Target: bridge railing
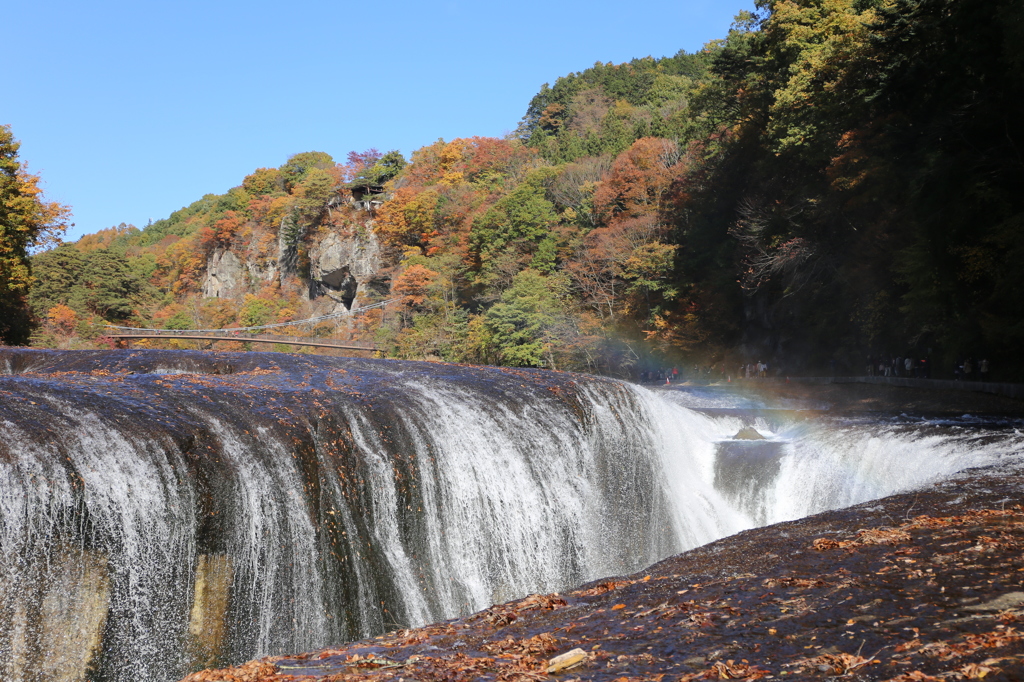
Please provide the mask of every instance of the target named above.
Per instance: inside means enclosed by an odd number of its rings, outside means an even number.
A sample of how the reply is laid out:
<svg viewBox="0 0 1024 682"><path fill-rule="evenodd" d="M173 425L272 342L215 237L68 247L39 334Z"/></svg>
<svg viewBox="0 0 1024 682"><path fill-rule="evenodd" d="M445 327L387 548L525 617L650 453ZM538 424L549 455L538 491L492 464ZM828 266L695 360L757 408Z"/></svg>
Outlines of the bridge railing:
<svg viewBox="0 0 1024 682"><path fill-rule="evenodd" d="M248 343L290 345L367 351L374 351L378 348L374 344L359 341L263 334L219 333L197 333L186 330L167 330L151 331L147 330L135 333L129 332L110 334L109 338L116 340L161 340L230 341Z"/></svg>
<svg viewBox="0 0 1024 682"><path fill-rule="evenodd" d="M352 309L302 320L246 327L207 329L163 329L130 327L107 324L107 328L113 330L108 336L113 339L147 339L220 340L325 347L372 351L377 349L374 344L356 341L348 341L310 337L255 333L271 329L292 328L316 324L337 318L350 317L358 313L383 307L401 299L390 299Z"/></svg>

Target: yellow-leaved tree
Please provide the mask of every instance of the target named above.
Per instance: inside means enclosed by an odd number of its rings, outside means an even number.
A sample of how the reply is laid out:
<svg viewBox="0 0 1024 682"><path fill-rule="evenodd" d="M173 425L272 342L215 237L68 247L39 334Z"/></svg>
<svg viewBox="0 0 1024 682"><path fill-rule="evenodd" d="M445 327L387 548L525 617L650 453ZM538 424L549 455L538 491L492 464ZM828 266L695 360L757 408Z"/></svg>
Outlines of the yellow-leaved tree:
<svg viewBox="0 0 1024 682"><path fill-rule="evenodd" d="M29 173L18 158L19 142L14 139L10 126L0 124L0 344L13 345L27 343L30 334L32 321L27 302L27 296L32 280L28 256L31 249L44 247L58 243L67 226L70 209L58 203L45 201L39 186L39 177Z"/></svg>

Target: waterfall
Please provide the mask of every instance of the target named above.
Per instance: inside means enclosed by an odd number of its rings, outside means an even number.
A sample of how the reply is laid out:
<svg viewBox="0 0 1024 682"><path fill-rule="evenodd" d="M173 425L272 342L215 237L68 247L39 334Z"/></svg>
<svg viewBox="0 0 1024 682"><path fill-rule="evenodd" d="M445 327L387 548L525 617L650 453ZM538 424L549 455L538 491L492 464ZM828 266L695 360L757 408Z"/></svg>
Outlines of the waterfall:
<svg viewBox="0 0 1024 682"><path fill-rule="evenodd" d="M730 508L740 514L746 527L756 527L799 518L876 499L899 492L924 488L967 468L993 465L1024 454L1024 419L981 420L967 415L959 419L928 419L908 416L836 417L783 409L771 409L724 392L718 392L718 402L709 401L707 389L695 395L683 391L661 392L665 401L686 413L687 431L692 441L690 452L712 451L713 471L703 474L726 499ZM733 436L746 425L765 435L765 440L737 440Z"/></svg>
<svg viewBox="0 0 1024 682"><path fill-rule="evenodd" d="M724 392L654 391L607 379L560 373L256 353L210 354L165 351L66 353L4 350L0 354L0 521L0 678L11 682L175 680L197 668L306 649L465 614L533 592L557 591L598 577L630 573L674 553L750 528L929 484L957 470L1019 455L1022 441L1014 426L987 429L925 422L826 419L753 405ZM766 439L742 442L731 437L744 425L756 428Z"/></svg>

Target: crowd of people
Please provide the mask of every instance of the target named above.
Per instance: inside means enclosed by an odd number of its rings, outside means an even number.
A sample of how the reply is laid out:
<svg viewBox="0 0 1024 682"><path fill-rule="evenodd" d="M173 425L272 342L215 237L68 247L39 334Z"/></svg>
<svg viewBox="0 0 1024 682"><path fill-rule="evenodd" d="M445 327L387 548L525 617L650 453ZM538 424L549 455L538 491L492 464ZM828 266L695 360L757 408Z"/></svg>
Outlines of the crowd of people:
<svg viewBox="0 0 1024 682"><path fill-rule="evenodd" d="M759 361L755 363L739 364L738 369L734 375L729 369L730 365L725 362L702 366L695 364L689 371L685 367L681 369L677 366L642 370L639 375L641 383L674 383L684 381L701 381L705 382L720 381L728 382L739 379L765 378L769 376L769 364Z"/></svg>
<svg viewBox="0 0 1024 682"><path fill-rule="evenodd" d="M767 378L769 367L768 363L758 360L757 363L749 363L739 365L739 372L737 376L748 379L755 378Z"/></svg>
<svg viewBox="0 0 1024 682"><path fill-rule="evenodd" d="M738 380L761 379L780 375L781 370L769 366L769 362L760 361L735 364L723 362L705 366L693 365L692 369L664 366L642 370L637 378L644 383L676 383L689 381L708 382L720 381L729 382ZM908 354L897 356L887 356L875 355L867 357L865 370L867 376L932 379L932 362L930 356L918 357ZM954 369L954 379L961 381L991 381L991 366L989 360L968 357L956 361ZM837 376L837 364L834 359L830 364L831 376Z"/></svg>
<svg viewBox="0 0 1024 682"><path fill-rule="evenodd" d="M683 381L711 381L719 366L702 366L695 365L688 372L685 367L681 370L678 366L670 367L662 367L655 369L644 370L640 372L639 378L642 383L658 382L663 383L675 383ZM723 369L722 374L723 381L725 377Z"/></svg>
<svg viewBox="0 0 1024 682"><path fill-rule="evenodd" d="M929 358L925 357L916 359L909 354L905 356L891 356L887 358L883 356L869 356L867 360L867 376L873 376L916 378L931 378L931 363Z"/></svg>
<svg viewBox="0 0 1024 682"><path fill-rule="evenodd" d="M968 357L955 362L954 375L955 380L976 381L989 381L991 378L990 369L990 362L985 358L977 360Z"/></svg>
<svg viewBox="0 0 1024 682"><path fill-rule="evenodd" d="M905 356L888 357L876 356L867 357L867 376L901 377L908 378L932 378L932 364L929 357L915 358L909 355ZM956 361L954 368L954 379L968 381L990 381L990 364L987 359L975 360L969 357Z"/></svg>

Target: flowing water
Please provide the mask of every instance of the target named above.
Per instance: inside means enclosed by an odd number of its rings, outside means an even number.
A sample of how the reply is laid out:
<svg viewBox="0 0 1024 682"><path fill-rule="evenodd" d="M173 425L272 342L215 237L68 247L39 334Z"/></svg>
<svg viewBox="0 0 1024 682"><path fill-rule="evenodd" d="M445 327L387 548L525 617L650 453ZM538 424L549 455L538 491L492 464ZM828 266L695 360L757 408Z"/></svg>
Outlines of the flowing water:
<svg viewBox="0 0 1024 682"><path fill-rule="evenodd" d="M802 406L767 406L717 388L651 390L610 380L559 373L270 354L208 354L163 351L74 353L2 350L0 382L0 678L11 682L175 680L197 668L296 651L465 614L533 592L552 592L599 577L633 572L666 556L754 526L774 523L927 485L963 468L999 463L1022 452L1021 423L970 419L939 421L903 415L839 418ZM763 440L734 439L742 427L756 428Z"/></svg>

